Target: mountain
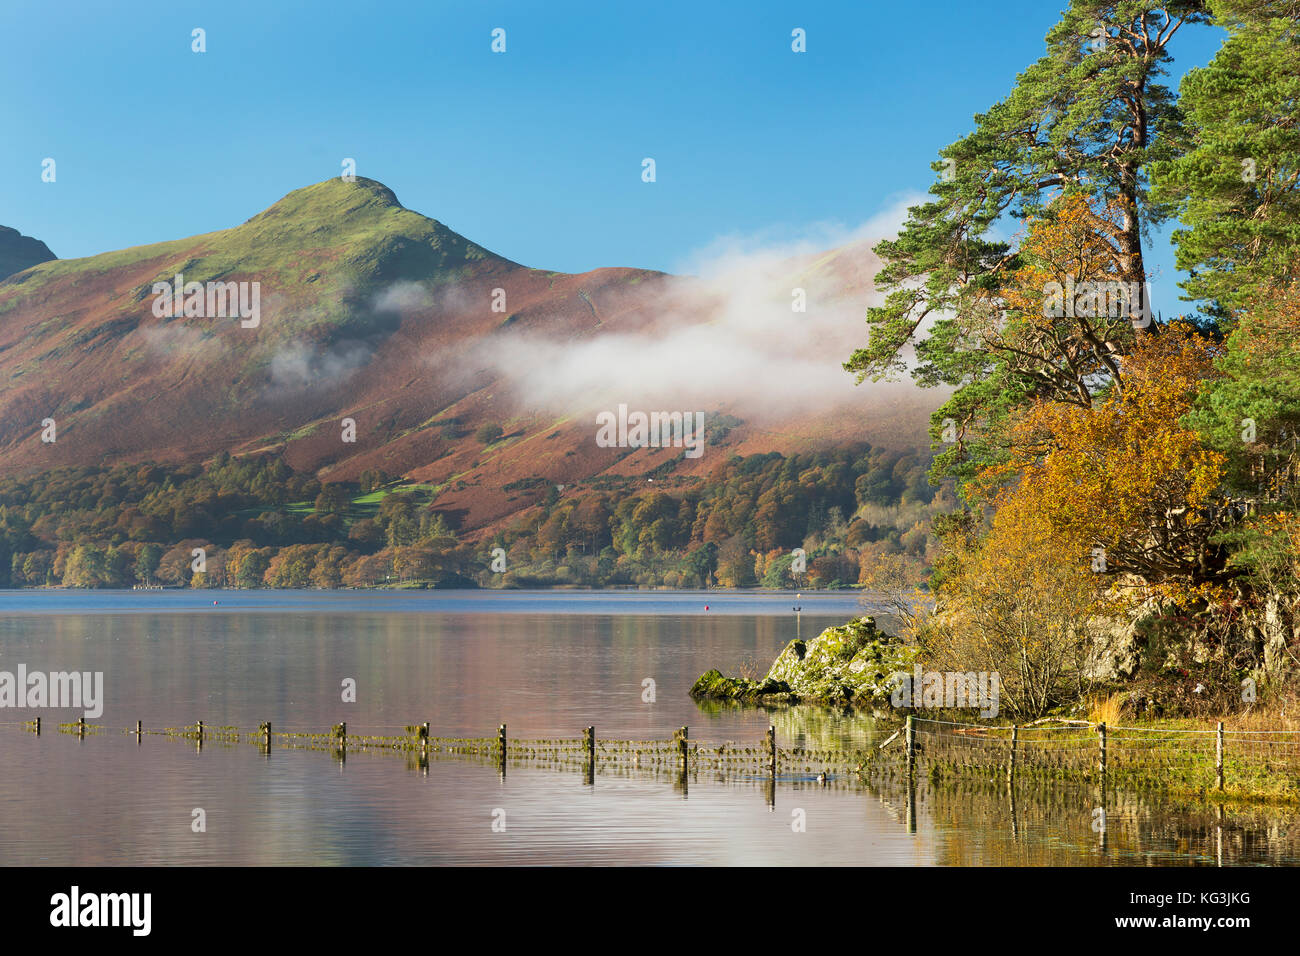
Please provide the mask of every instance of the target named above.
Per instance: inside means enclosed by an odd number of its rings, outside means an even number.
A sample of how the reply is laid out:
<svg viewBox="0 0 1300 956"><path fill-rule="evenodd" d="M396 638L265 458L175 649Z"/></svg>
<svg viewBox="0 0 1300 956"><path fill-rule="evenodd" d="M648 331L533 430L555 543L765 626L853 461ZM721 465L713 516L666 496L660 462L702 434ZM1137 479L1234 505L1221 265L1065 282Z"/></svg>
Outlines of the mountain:
<svg viewBox="0 0 1300 956"><path fill-rule="evenodd" d="M353 479L374 468L437 490L438 502L466 528L489 528L532 504L531 486L632 481L651 472L684 480L706 475L729 455L806 449L854 440L904 447L927 447L926 421L940 398L906 388L857 390L839 365L859 336L875 263L865 242L825 252L739 259L692 278L627 267L566 274L525 267L479 246L440 223L403 207L388 187L363 178L334 179L297 190L236 228L79 259L45 261L0 281L0 475L23 475L62 465L202 462L219 453L273 452L324 481ZM708 453L684 458L680 448L604 448L596 442L595 413L624 405L645 410L702 411L711 416ZM207 308L189 317L169 293L178 275L187 283L245 283L245 302L258 305L257 322ZM40 439L45 418L56 421L56 442ZM500 427L500 439L475 434L484 425ZM346 441L344 418L355 422L355 441Z"/></svg>
<svg viewBox="0 0 1300 956"><path fill-rule="evenodd" d="M56 258L44 242L23 235L11 227L0 226L0 280L33 266Z"/></svg>

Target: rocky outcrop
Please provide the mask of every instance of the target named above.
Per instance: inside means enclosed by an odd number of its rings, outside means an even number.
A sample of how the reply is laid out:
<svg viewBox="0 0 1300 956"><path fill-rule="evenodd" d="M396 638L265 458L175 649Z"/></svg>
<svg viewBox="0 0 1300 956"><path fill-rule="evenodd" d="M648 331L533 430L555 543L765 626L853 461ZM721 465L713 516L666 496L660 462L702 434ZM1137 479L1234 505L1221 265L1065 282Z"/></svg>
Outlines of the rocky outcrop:
<svg viewBox="0 0 1300 956"><path fill-rule="evenodd" d="M877 629L873 617L863 617L841 626L829 628L810 641L794 640L788 644L762 679L757 681L725 676L715 669L703 674L691 689L691 696L697 699L729 700L755 704L818 703L870 707L887 704L891 688L891 675L911 669L915 651L900 640Z"/></svg>
<svg viewBox="0 0 1300 956"><path fill-rule="evenodd" d="M1300 621L1297 617L1294 599L1277 593L1268 593L1263 602L1262 612L1252 633L1262 647L1263 671L1266 676L1282 677L1294 667L1295 662L1289 648L1300 644Z"/></svg>
<svg viewBox="0 0 1300 956"><path fill-rule="evenodd" d="M30 267L57 258L43 242L21 234L13 228L0 225L0 280Z"/></svg>

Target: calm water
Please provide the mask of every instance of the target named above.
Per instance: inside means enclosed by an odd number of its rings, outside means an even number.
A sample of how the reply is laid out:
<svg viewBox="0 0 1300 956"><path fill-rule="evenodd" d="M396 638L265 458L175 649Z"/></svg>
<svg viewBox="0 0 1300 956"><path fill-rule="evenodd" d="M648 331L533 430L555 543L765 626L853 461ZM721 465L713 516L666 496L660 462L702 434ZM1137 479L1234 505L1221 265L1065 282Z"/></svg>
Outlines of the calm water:
<svg viewBox="0 0 1300 956"><path fill-rule="evenodd" d="M46 710L41 738L15 727L34 712L2 709L0 724L0 864L406 864L469 863L1029 865L1292 863L1300 859L1300 824L1289 812L1180 806L1122 793L1106 795L1107 832L1092 830L1098 794L1085 788L992 785L915 786L782 779L771 794L765 781L694 774L685 782L646 773L599 772L589 786L581 773L512 768L503 780L493 766L451 758L431 759L424 770L400 754L353 753L343 763L328 753L206 744L105 732L80 740L53 728L77 713ZM798 617L793 595L659 592L303 592L0 592L0 671L104 671L104 726L114 730L205 723L319 732L345 719L351 733L398 733L402 726L427 720L436 735L489 737L503 721L513 737L579 735L588 724L607 737L666 738L680 725L704 741L758 740L772 721L783 742L871 738L871 722L806 708L778 712L696 705L686 694L695 677L712 665L734 673L747 663L761 671L786 642L862 612L857 595L802 595ZM356 680L357 702L342 702L341 683ZM206 833L190 828L195 807L206 811ZM655 681L656 701L642 701L645 679ZM506 832L492 831L497 810L505 811ZM790 826L801 810L807 832Z"/></svg>

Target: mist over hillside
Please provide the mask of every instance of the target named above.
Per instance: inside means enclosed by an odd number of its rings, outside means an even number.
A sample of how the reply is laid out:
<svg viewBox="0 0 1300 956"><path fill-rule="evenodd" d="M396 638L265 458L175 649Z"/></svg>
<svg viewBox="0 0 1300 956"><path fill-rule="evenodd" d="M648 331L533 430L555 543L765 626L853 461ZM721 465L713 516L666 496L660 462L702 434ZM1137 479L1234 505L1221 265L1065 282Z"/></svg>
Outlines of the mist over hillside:
<svg viewBox="0 0 1300 956"><path fill-rule="evenodd" d="M389 187L362 177L353 182L334 179L301 189L232 229L79 259L41 262L0 284L0 474L29 475L49 468L135 462L200 463L218 454L269 453L324 481L355 481L366 469L444 487L442 503L474 527L493 525L519 508L504 486L534 479L573 487L598 476L630 476L673 465L678 476L705 475L729 455L805 451L854 440L898 448L928 447L927 416L938 400L904 385L856 387L840 366L859 334L877 264L862 236L832 250L723 248L705 254L691 277L623 267L566 275L514 263L402 205ZM632 410L703 413L716 424L704 455L688 459L678 447L599 447L594 417L623 405ZM239 313L239 299L209 315L212 286L244 289L243 307L257 306L256 322ZM501 430L488 447L472 436L484 426ZM42 440L48 420L55 422L56 441ZM191 283L204 292L192 309Z"/></svg>

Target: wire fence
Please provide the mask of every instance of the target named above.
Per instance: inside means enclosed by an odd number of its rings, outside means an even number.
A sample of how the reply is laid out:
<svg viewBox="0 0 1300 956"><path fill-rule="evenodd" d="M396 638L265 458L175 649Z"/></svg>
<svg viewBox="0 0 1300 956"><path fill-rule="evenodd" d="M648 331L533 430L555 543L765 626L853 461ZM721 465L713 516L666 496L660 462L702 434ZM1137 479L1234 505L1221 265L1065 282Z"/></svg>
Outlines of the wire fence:
<svg viewBox="0 0 1300 956"><path fill-rule="evenodd" d="M133 736L138 742L153 736L188 741L197 746L255 744L267 753L274 748L327 751L335 754L354 752L406 752L426 757L473 757L504 763L562 767L601 767L630 769L711 771L722 774L754 775L776 771L783 775L818 774L824 776L845 773L865 764L866 749L778 747L774 727L765 738L742 738L717 742L691 737L686 726L661 739L597 738L594 726L583 729L581 736L510 738L503 724L493 737L462 737L430 734L428 724L349 727L345 722L324 730L275 728L268 721L253 729L198 723L176 727L146 728L139 721L134 728L116 728L83 720L47 726L38 719L11 723L39 736L50 729L80 738L117 734Z"/></svg>
<svg viewBox="0 0 1300 956"><path fill-rule="evenodd" d="M1300 731L1212 729L1111 726L1074 721L1015 726L973 724L908 716L904 725L879 744L879 736L822 745L779 746L775 726L764 737L705 742L681 727L667 737L647 739L601 738L591 725L576 736L510 738L503 724L493 736L469 737L430 734L429 724L352 726L342 722L328 729L276 728L266 721L251 729L197 722L188 726L116 728L81 720L43 728L40 718L8 724L39 735L51 729L80 738L116 734L186 740L197 746L255 744L268 753L274 748L327 751L341 755L351 752L397 752L429 757L475 758L507 765L635 771L709 772L721 775L803 777L849 780L859 775L908 773L998 775L1083 781L1103 780L1138 787L1187 792L1232 791L1245 795L1300 796Z"/></svg>
<svg viewBox="0 0 1300 956"><path fill-rule="evenodd" d="M1130 785L1188 792L1213 790L1300 796L1300 730L1233 730L1219 723L1214 729L1139 727L1072 721L1024 726L989 726L911 717L901 748L901 757L909 766L926 765L931 769L1086 780L1101 778Z"/></svg>

